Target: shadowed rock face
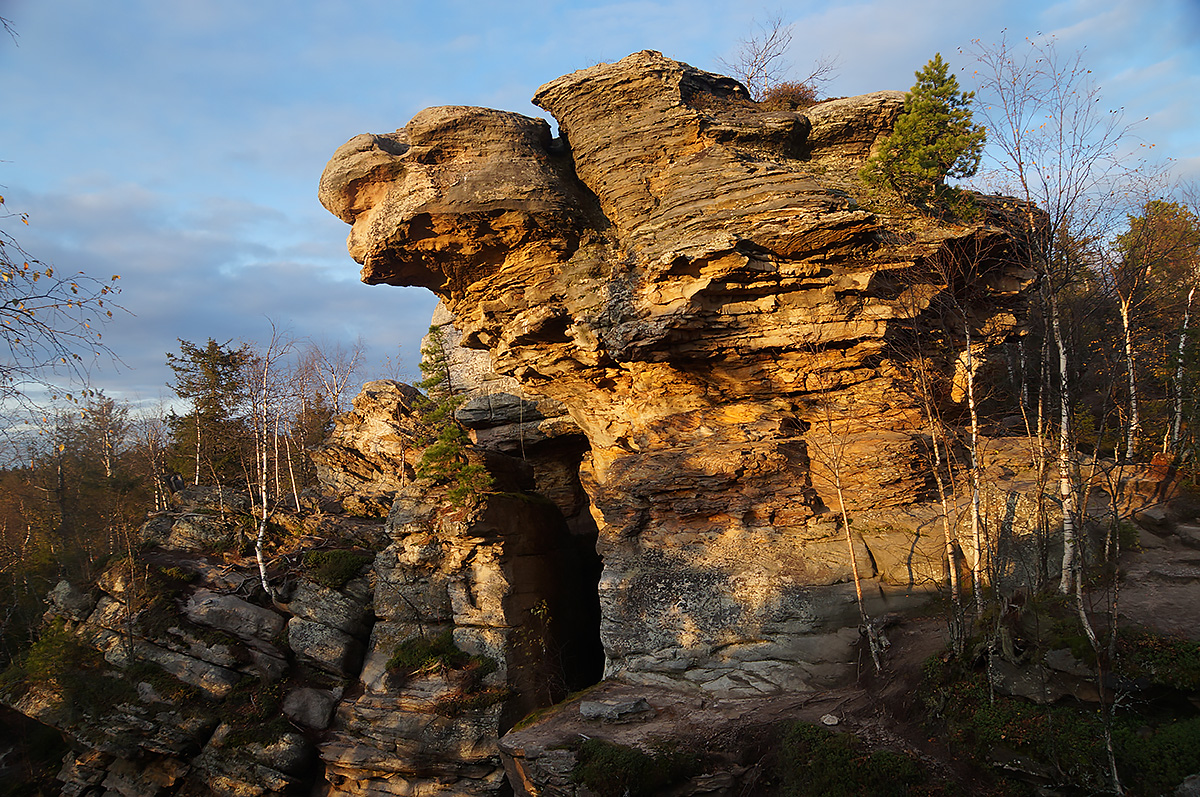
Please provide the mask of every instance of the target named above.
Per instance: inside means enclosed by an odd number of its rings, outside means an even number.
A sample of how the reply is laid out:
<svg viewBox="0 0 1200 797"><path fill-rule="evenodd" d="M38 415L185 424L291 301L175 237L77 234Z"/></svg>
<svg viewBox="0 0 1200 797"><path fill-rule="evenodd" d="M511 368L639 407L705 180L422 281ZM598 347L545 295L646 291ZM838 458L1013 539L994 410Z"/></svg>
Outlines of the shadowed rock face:
<svg viewBox="0 0 1200 797"><path fill-rule="evenodd" d="M394 134L357 136L336 152L321 179L320 201L353 227L347 244L366 282L426 286L454 313L466 346L489 349L496 372L563 404L591 443L581 474L600 530L602 630L608 672L638 681L689 683L724 694L829 685L845 675L857 624L845 537L825 516L836 506L835 479L854 509L913 503L929 489L913 363L922 358L950 385L963 362L968 324L979 362L989 347L1020 330L1031 276L1002 202L980 199L979 221L948 226L904 211L866 209L856 171L903 107L901 92L883 92L828 102L800 112L760 112L736 82L645 51L556 79L540 88L533 101L555 116L561 136L552 140L547 123L506 112L458 107L427 109ZM887 557L856 540L859 571L870 577Z"/></svg>

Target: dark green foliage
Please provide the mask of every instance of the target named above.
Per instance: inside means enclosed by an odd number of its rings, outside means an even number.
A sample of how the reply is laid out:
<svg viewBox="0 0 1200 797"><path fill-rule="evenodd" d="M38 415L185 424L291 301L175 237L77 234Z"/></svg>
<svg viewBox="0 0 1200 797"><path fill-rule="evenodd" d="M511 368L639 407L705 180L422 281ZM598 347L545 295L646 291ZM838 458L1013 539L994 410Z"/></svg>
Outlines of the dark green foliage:
<svg viewBox="0 0 1200 797"><path fill-rule="evenodd" d="M1130 794L1143 795L1170 794L1184 779L1200 770L1200 716L1161 725L1157 730L1137 728L1135 723L1121 726L1114 730L1116 753L1123 780Z"/></svg>
<svg viewBox="0 0 1200 797"><path fill-rule="evenodd" d="M572 774L575 782L585 785L599 797L649 797L660 793L664 789L689 777L697 771L700 761L699 756L670 747L664 747L649 753L638 748L617 744L600 739L585 739L579 747L576 767Z"/></svg>
<svg viewBox="0 0 1200 797"><path fill-rule="evenodd" d="M788 726L777 755L776 775L782 786L782 794L797 797L858 797L896 797L940 793L927 788L928 775L921 763L910 756L888 751L866 751L854 737L829 731L807 723L797 722Z"/></svg>
<svg viewBox="0 0 1200 797"><path fill-rule="evenodd" d="M339 550L306 551L303 562L306 574L313 580L326 587L333 589L341 589L352 579L358 576L365 566L374 560L374 554L366 551Z"/></svg>
<svg viewBox="0 0 1200 797"><path fill-rule="evenodd" d="M469 441L466 431L455 418L455 412L465 399L454 387L451 372L451 364L441 326L430 326L428 340L421 350L422 358L420 366L425 378L416 386L425 392L426 398L419 408L423 423L428 430L426 445L416 470L418 476L449 485L447 497L456 505L472 502L491 489L493 479L482 464L470 462L466 452Z"/></svg>
<svg viewBox="0 0 1200 797"><path fill-rule="evenodd" d="M1006 748L1041 762L1060 774L1064 781L1101 788L1107 783L1108 771L1104 749L1102 719L1096 711L1072 706L1039 706L1017 699L996 695L993 701L985 674L952 662L927 664L924 697L933 717L944 725L945 735L952 746L967 752L981 765L985 764L994 748Z"/></svg>
<svg viewBox="0 0 1200 797"><path fill-rule="evenodd" d="M170 385L179 397L191 401L193 411L185 417L172 414L167 418L173 441L168 464L196 483L214 479L218 484L232 484L244 480L242 465L249 434L245 418L245 403L249 394L241 371L252 355L247 345L233 347L229 341L222 345L210 338L203 348L180 338L180 355L167 353L167 363L175 373L176 381Z"/></svg>
<svg viewBox="0 0 1200 797"><path fill-rule="evenodd" d="M983 128L973 123L970 108L973 92L961 92L957 80L938 53L916 76L918 81L907 94L904 109L893 130L860 173L868 184L889 186L907 200L919 204L928 203L939 192L946 177L961 178L973 176L979 165L986 135Z"/></svg>
<svg viewBox="0 0 1200 797"><path fill-rule="evenodd" d="M1119 672L1126 677L1147 679L1151 683L1183 691L1200 690L1200 645L1183 638L1160 635L1144 629L1130 627L1121 629L1118 635L1118 652Z"/></svg>
<svg viewBox="0 0 1200 797"><path fill-rule="evenodd" d="M958 662L933 659L926 663L922 694L930 713L931 733L943 734L952 748L966 752L982 767L996 750L1010 750L1047 768L1062 783L1097 792L1107 789L1110 775L1103 737L1103 717L1096 707L1069 703L1040 706L1019 699L990 694L984 673ZM1122 781L1129 795L1156 795L1169 793L1186 777L1200 769L1200 717L1183 695L1196 689L1200 666L1196 643L1160 636L1141 630L1122 631L1118 639L1118 672L1123 678L1138 678L1172 694L1158 705L1144 699L1131 704L1133 710L1117 710L1113 722L1114 754ZM1050 632L1051 647L1063 647L1062 629Z"/></svg>

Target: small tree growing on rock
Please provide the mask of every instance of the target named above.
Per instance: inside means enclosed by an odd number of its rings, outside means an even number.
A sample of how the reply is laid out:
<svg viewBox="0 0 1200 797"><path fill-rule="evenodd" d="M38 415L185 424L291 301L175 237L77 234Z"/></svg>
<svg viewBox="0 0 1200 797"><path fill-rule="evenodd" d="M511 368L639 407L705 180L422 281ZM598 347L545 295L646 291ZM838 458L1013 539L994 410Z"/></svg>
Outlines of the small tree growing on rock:
<svg viewBox="0 0 1200 797"><path fill-rule="evenodd" d="M457 506L489 490L492 484L491 476L482 464L469 462L466 451L469 440L465 430L455 417L455 412L466 398L454 388L451 370L451 362L441 325L433 325L421 350L422 358L420 366L425 378L415 386L426 393L426 400L420 410L423 422L429 430L427 445L416 468L417 476L449 484L448 498Z"/></svg>
<svg viewBox="0 0 1200 797"><path fill-rule="evenodd" d="M861 176L868 184L889 186L905 199L918 205L927 203L943 190L945 177L964 178L973 176L979 167L986 135L984 128L973 123L970 106L974 93L961 91L957 80L938 53L916 74L917 82L907 94L904 109L891 135L882 142L879 150L862 169Z"/></svg>

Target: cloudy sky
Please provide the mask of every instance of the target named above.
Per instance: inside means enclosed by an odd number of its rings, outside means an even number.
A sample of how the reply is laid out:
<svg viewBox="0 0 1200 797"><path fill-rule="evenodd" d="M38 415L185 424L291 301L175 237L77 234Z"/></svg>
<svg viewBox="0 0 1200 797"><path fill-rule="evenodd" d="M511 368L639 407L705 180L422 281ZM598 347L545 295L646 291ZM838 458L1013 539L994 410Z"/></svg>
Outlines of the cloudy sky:
<svg viewBox="0 0 1200 797"><path fill-rule="evenodd" d="M121 303L129 310L110 323L105 337L124 363L98 368L95 382L112 397L153 402L170 395L164 354L177 348L176 339L266 341L272 322L298 336L347 343L361 335L370 346L371 376L383 375L385 358L404 358L398 373L413 375L420 339L435 301L425 290L362 285L343 244L349 228L321 208L315 197L318 177L332 151L356 133L394 131L425 106L456 104L479 105L541 115L528 101L539 85L565 73L647 48L716 72L760 21L776 12L793 25L791 60L799 77L820 57L837 58L837 76L825 89L832 96L911 87L914 71L940 51L971 88L971 43L1054 35L1061 51L1083 50L1109 108L1121 108L1142 142L1184 179L1200 179L1200 0L974 0L875 0L868 2L730 2L675 0L653 2L448 0L438 3L401 0L117 0L0 0L0 13L14 24L17 40L0 39L0 189L9 210L29 214L28 228L0 219L30 253L62 270L121 276Z"/></svg>

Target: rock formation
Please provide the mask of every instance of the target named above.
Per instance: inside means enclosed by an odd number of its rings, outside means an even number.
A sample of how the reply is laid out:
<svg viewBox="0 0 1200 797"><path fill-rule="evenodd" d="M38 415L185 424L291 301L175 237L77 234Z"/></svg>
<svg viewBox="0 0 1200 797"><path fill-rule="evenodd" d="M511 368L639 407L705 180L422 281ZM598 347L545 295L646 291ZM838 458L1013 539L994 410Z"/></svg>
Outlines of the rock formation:
<svg viewBox="0 0 1200 797"><path fill-rule="evenodd" d="M901 110L903 94L884 92L827 102L803 111L761 111L737 83L646 51L560 77L540 88L533 99L558 121L557 139L545 121L483 108L427 108L396 133L358 136L336 151L320 181L320 201L352 227L347 245L368 284L424 285L442 297L469 347L488 350L495 373L512 378L526 396L540 395L562 405L588 440L580 474L599 530L601 623L607 674L633 681L690 686L730 696L822 687L846 678L858 635L845 542L832 518L837 480L854 511L912 503L931 491L914 365L923 361L950 387L996 343L1020 331L1030 283L1026 254L1004 202L979 197L974 221L943 224L865 194L856 172ZM912 572L888 573L889 547L914 546L911 535L881 531L854 539L859 571L885 582L913 583ZM941 576L936 544L922 566L922 578ZM877 590L889 607L903 605L905 589ZM958 398L944 387L934 401Z"/></svg>
<svg viewBox="0 0 1200 797"><path fill-rule="evenodd" d="M63 731L77 745L59 775L67 795L218 795L228 797L308 793L318 781L328 795L484 794L503 790L505 772L497 741L520 717L600 678L593 532L574 533L552 499L529 493L536 469L502 454L485 455L497 492L462 507L445 501L445 488L411 476L420 452L413 388L392 381L369 382L320 452L322 491L360 514L333 514L273 515L268 552L272 597L261 588L250 543L255 527L248 494L224 488L189 488L175 495L172 509L152 516L141 529L142 551L109 567L89 590L62 582L49 595L48 629L20 680L0 681L0 698L24 714ZM387 520L377 516L386 495Z"/></svg>

